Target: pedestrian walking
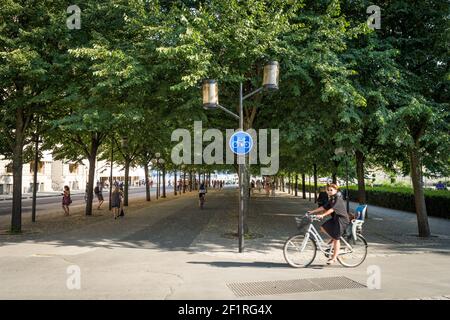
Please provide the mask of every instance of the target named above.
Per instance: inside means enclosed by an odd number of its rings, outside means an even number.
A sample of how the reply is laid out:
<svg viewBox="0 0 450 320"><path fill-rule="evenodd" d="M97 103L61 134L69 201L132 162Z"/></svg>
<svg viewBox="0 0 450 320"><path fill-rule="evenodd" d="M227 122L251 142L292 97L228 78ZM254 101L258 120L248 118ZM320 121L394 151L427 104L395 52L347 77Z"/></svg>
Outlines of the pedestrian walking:
<svg viewBox="0 0 450 320"><path fill-rule="evenodd" d="M84 200L86 204L88 200L88 183L86 183L85 191Z"/></svg>
<svg viewBox="0 0 450 320"><path fill-rule="evenodd" d="M265 185L266 196L269 196L270 194L270 184L268 180L267 182L266 180Z"/></svg>
<svg viewBox="0 0 450 320"><path fill-rule="evenodd" d="M261 181L258 179L256 183L256 187L257 187L259 193L261 193L262 185Z"/></svg>
<svg viewBox="0 0 450 320"><path fill-rule="evenodd" d="M66 185L64 188L62 202L62 206L64 211L64 215L67 216L69 216L69 207L72 202L70 194L70 190L68 186Z"/></svg>
<svg viewBox="0 0 450 320"><path fill-rule="evenodd" d="M113 210L114 215L114 219L118 219L117 218L119 215L119 210L121 209L122 201L122 194L118 185L115 185L111 197L111 201L112 205L111 206Z"/></svg>
<svg viewBox="0 0 450 320"><path fill-rule="evenodd" d="M96 188L95 186L94 192L97 197L98 201L98 208L96 209L100 210L101 208L102 203L103 205L104 199L102 193L102 186L98 181Z"/></svg>

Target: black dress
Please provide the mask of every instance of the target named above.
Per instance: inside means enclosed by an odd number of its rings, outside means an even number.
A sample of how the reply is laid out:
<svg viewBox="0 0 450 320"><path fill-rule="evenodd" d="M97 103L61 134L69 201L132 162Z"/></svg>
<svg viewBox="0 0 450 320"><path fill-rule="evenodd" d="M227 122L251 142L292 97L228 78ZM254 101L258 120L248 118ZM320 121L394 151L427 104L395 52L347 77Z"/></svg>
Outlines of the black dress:
<svg viewBox="0 0 450 320"><path fill-rule="evenodd" d="M333 209L334 211L332 215L331 219L327 220L322 226L325 230L333 239L338 240L342 235L346 229L349 223L349 219L348 214L346 210L346 206L341 194L339 193L334 196L330 198L330 199L324 206L325 210Z"/></svg>

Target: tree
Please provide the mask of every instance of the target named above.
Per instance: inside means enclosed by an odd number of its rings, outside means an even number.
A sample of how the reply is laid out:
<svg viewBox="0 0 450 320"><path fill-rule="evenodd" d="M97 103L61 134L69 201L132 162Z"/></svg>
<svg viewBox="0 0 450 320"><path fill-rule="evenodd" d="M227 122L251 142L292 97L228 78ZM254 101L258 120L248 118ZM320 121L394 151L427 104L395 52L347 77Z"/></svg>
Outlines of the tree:
<svg viewBox="0 0 450 320"><path fill-rule="evenodd" d="M449 114L448 47L444 37L448 37L448 14L450 7L449 1L437 0L410 3L402 0L379 3L384 6L383 23L384 27L380 34L381 39L389 44L400 52L396 60L401 76L401 81L390 91L389 102L389 113L387 118L389 125L383 136L383 142L393 142L394 146L404 152L398 159L408 167L412 179L418 224L419 236L428 237L431 233L429 228L423 188L422 176L424 167L432 172L449 173L449 156L448 151L450 147L448 135L449 124Z"/></svg>
<svg viewBox="0 0 450 320"><path fill-rule="evenodd" d="M21 232L22 169L24 160L24 148L30 141L31 127L38 114L51 108L51 102L57 99L59 94L53 89L58 80L59 67L58 62L65 50L53 39L64 38L66 32L63 14L54 10L54 6L64 7L64 1L55 1L51 3L2 0L0 4L0 19L1 23L0 28L0 112L1 153L12 159L13 175L13 197L11 227L11 232ZM45 47L41 43L46 43Z"/></svg>

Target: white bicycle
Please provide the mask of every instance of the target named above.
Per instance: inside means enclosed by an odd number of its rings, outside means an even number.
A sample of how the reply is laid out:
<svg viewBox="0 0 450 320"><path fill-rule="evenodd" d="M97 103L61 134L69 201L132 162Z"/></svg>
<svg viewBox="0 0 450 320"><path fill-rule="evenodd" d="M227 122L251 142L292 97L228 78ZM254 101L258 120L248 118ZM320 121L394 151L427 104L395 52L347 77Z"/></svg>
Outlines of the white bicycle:
<svg viewBox="0 0 450 320"><path fill-rule="evenodd" d="M306 230L306 234L300 234L290 237L285 243L283 251L286 262L291 266L296 268L307 267L314 261L318 249L328 258L332 256L333 250L332 246L326 243L313 225L313 221L320 221L321 219L314 215L307 214L303 217L295 217L297 227L301 230ZM353 220L351 234L345 235L340 238L341 242L341 247L337 259L342 266L346 267L356 267L363 263L367 255L368 245L364 237L361 235L363 220Z"/></svg>

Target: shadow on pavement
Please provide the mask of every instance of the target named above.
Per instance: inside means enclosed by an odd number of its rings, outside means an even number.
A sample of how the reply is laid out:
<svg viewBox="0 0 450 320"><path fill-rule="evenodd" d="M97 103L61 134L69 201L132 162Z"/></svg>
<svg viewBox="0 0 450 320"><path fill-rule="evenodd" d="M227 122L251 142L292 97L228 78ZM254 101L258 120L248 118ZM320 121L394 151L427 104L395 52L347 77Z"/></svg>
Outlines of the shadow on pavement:
<svg viewBox="0 0 450 320"><path fill-rule="evenodd" d="M210 265L215 267L224 268L242 267L261 268L284 268L289 269L290 267L286 263L266 262L240 262L224 261L208 262L204 262L190 261L189 264L195 264L200 265L198 264Z"/></svg>
<svg viewBox="0 0 450 320"><path fill-rule="evenodd" d="M76 246L111 249L120 248L153 249L163 251L183 250L188 252L229 253L237 252L237 239L225 239L223 233L237 231L237 192L233 189L208 194L206 210L199 210L196 197L179 198L175 201L162 202L149 207L141 208L142 212L136 215L126 216L123 221L112 221L102 220L95 224L82 226L77 229L53 234L21 236L11 241L3 241L0 236L1 245L24 243L34 244L39 243L47 243L55 247ZM298 198L254 196L252 200L247 221L251 231L263 235L261 238L245 241L245 251L255 255L252 260L263 261L266 254L276 256L277 261L282 261L282 250L284 241L298 232L292 215L300 214L314 207L314 203ZM369 243L369 255L374 253L389 254L417 253L430 250L442 254L450 254L450 238L441 237L424 240L413 236L416 226L414 222L399 221L394 218L384 217L382 221L369 218L364 226L363 232ZM255 262L250 264L242 262L242 266L254 266L263 268L286 267L284 263ZM226 265L223 261L218 267L232 267L236 264Z"/></svg>

